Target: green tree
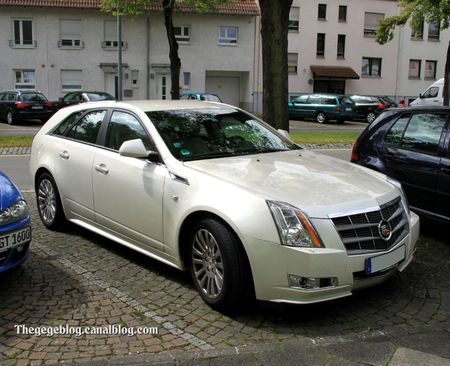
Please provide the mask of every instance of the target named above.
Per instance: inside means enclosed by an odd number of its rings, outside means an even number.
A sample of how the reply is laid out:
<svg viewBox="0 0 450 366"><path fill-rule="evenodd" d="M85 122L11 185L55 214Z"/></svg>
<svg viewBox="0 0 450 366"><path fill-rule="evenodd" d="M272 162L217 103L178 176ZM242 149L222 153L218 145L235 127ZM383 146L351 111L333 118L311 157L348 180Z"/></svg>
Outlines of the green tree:
<svg viewBox="0 0 450 366"><path fill-rule="evenodd" d="M288 100L288 23L290 10L293 0L259 0L261 15L261 34L262 50L263 72L263 116L265 120L275 128L283 129L289 131L289 117L287 104Z"/></svg>
<svg viewBox="0 0 450 366"><path fill-rule="evenodd" d="M171 99L179 99L180 95L180 77L181 61L178 54L178 44L175 37L173 22L173 16L175 8L175 4L183 2L187 3L193 7L193 9L199 12L204 12L231 0L101 0L101 9L106 12L113 14L115 16L119 15L138 16L145 12L151 3L160 3L162 7L165 21L166 32L169 45L169 55L171 75Z"/></svg>
<svg viewBox="0 0 450 366"><path fill-rule="evenodd" d="M384 44L393 39L395 28L404 26L405 24L409 23L413 29L418 29L423 21L434 24L439 24L441 30L449 28L450 4L448 0L399 0L401 11L400 15L389 17L381 21L376 32L376 39L379 44ZM450 62L450 41L447 50L444 77L444 84L443 99L444 105L448 105L449 99L449 84Z"/></svg>

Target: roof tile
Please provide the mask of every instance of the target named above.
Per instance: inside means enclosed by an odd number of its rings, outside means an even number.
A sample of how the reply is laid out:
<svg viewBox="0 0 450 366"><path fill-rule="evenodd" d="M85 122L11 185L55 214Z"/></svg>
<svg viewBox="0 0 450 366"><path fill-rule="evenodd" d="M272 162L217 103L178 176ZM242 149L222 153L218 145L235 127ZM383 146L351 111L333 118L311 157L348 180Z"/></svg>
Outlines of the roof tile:
<svg viewBox="0 0 450 366"><path fill-rule="evenodd" d="M0 6L16 6L39 7L50 7L73 8L84 8L99 9L101 0L0 0ZM258 15L259 11L256 0L232 0L227 4L221 5L210 11L207 13L238 15ZM177 2L176 5L176 11L185 12L195 12L195 9L187 3ZM156 0L151 0L149 3L149 10L158 11L162 10L161 2Z"/></svg>

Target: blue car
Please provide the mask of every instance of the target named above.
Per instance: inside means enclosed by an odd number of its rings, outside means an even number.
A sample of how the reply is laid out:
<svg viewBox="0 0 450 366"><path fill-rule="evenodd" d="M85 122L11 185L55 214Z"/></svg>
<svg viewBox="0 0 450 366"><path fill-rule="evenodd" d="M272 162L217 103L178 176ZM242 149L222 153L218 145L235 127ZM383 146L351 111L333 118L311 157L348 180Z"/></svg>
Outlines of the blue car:
<svg viewBox="0 0 450 366"><path fill-rule="evenodd" d="M0 171L0 273L16 268L27 258L31 241L31 236L30 215L28 206L19 190L11 180L4 174Z"/></svg>

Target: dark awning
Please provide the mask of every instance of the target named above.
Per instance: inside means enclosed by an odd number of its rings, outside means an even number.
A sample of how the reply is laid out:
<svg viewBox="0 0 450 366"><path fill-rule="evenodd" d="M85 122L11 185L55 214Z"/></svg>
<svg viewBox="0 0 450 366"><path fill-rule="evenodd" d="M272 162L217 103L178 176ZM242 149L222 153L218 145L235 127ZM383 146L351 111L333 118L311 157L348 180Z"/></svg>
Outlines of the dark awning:
<svg viewBox="0 0 450 366"><path fill-rule="evenodd" d="M350 67L338 66L325 66L311 65L310 68L312 72L315 79L359 79L359 75Z"/></svg>

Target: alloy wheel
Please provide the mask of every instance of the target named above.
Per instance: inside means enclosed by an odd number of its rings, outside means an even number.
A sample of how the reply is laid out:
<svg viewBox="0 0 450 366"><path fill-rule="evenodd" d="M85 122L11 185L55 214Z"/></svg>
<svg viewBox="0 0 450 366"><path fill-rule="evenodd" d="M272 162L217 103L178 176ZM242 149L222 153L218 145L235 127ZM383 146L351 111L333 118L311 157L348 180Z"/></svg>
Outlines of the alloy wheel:
<svg viewBox="0 0 450 366"><path fill-rule="evenodd" d="M221 295L223 289L224 279L224 267L222 257L219 246L215 238L211 232L205 229L200 229L195 234L192 245L192 261L194 277L203 293L211 299L215 299Z"/></svg>
<svg viewBox="0 0 450 366"><path fill-rule="evenodd" d="M52 224L54 221L56 216L57 202L56 194L53 185L51 181L47 179L42 179L39 184L38 191L38 205L39 211L41 215L42 220L47 224Z"/></svg>

